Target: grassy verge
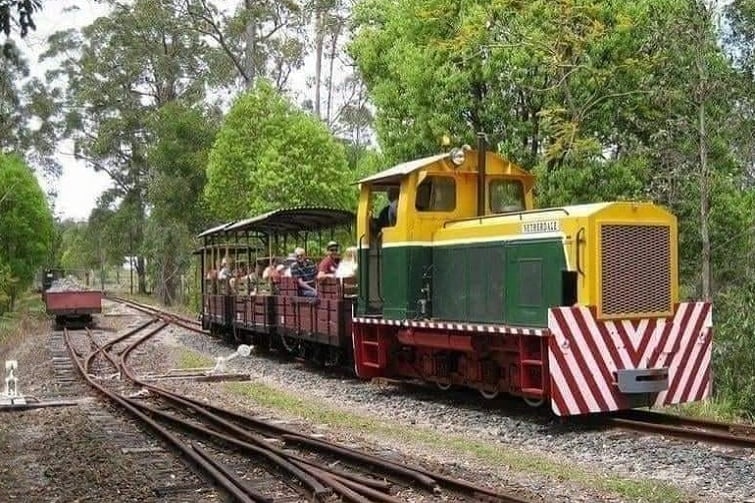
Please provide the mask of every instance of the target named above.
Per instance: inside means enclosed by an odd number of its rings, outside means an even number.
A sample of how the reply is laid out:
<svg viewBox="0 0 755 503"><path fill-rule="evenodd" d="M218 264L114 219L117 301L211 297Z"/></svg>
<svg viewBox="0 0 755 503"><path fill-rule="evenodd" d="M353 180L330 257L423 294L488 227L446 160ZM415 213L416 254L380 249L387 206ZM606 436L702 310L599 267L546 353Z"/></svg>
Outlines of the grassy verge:
<svg viewBox="0 0 755 503"><path fill-rule="evenodd" d="M25 334L37 332L48 320L45 312L45 308L40 295L34 292L29 292L17 300L15 310L11 312L4 313L0 318L0 345L8 342L15 337Z"/></svg>
<svg viewBox="0 0 755 503"><path fill-rule="evenodd" d="M185 348L180 348L179 351L176 364L178 369L186 369L197 368L212 367L215 365L215 361L211 358L200 354Z"/></svg>
<svg viewBox="0 0 755 503"><path fill-rule="evenodd" d="M233 393L247 397L262 406L314 423L353 430L359 434L369 434L388 439L397 444L411 444L438 449L473 458L493 466L507 466L513 471L536 475L546 476L579 484L586 488L615 493L633 501L662 502L676 502L689 501L689 497L677 488L659 481L626 479L614 476L600 475L586 469L554 460L546 456L455 434L442 433L428 428L407 426L394 421L382 420L337 409L318 401L302 398L259 383L227 383L226 387Z"/></svg>
<svg viewBox="0 0 755 503"><path fill-rule="evenodd" d="M749 415L745 412L741 410L732 402L723 398L715 397L705 401L678 405L670 406L663 410L669 413L702 418L725 422L746 422L750 423L755 422L755 416Z"/></svg>

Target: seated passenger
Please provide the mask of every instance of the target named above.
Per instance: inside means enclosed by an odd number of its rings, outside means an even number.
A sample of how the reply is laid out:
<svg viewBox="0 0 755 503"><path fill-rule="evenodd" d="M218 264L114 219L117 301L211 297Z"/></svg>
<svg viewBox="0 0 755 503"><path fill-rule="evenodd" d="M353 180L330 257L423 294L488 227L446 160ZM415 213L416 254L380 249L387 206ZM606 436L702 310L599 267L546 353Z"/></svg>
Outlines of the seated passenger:
<svg viewBox="0 0 755 503"><path fill-rule="evenodd" d="M334 241L330 241L327 245L327 254L321 261L318 266L317 280L320 280L326 278L334 278L340 260L339 253L339 247L338 243Z"/></svg>
<svg viewBox="0 0 755 503"><path fill-rule="evenodd" d="M268 265L264 269L262 275L263 280L273 279L278 263L277 259L271 257Z"/></svg>
<svg viewBox="0 0 755 503"><path fill-rule="evenodd" d="M347 278L351 278L356 276L357 266L357 247L348 247L346 250L342 259L339 263L335 273L335 277L340 279Z"/></svg>
<svg viewBox="0 0 755 503"><path fill-rule="evenodd" d="M229 280L230 289L233 294L244 293L248 287L247 279L247 271L245 263L240 263Z"/></svg>
<svg viewBox="0 0 755 503"><path fill-rule="evenodd" d="M297 247L294 253L297 261L291 267L291 277L296 278L298 289L298 295L308 297L317 297L317 292L314 285L317 273L317 269L315 265L310 259L305 256L305 251L302 247Z"/></svg>
<svg viewBox="0 0 755 503"><path fill-rule="evenodd" d="M220 271L218 275L218 279L222 281L230 279L231 275L231 271L226 258L223 258L221 263L221 267Z"/></svg>

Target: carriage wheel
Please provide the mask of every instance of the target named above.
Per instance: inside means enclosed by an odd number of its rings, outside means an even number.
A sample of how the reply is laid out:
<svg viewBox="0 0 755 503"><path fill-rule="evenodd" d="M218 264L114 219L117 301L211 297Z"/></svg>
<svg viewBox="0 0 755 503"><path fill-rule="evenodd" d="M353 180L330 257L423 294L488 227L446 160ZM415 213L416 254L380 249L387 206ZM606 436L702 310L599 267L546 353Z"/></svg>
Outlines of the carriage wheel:
<svg viewBox="0 0 755 503"><path fill-rule="evenodd" d="M288 338L283 334L280 335L280 340L284 350L290 354L294 354L296 350L296 340L292 338ZM290 341L286 339L291 339Z"/></svg>
<svg viewBox="0 0 755 503"><path fill-rule="evenodd" d="M495 398L499 395L499 391L498 390L492 391L488 391L481 389L479 391L483 397L489 400L491 400Z"/></svg>

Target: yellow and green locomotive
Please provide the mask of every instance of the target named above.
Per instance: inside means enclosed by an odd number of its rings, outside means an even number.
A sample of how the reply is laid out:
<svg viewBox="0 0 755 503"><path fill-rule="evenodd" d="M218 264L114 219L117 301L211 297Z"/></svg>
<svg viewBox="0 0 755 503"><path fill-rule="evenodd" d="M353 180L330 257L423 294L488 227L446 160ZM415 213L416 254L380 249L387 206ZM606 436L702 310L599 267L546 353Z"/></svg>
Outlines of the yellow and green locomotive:
<svg viewBox="0 0 755 503"><path fill-rule="evenodd" d="M320 299L299 299L294 280L285 277L265 293L246 294L245 304L263 303L276 313L267 313L266 337L283 341L288 351L298 342L311 349L344 355L359 376L422 379L445 389L455 385L478 390L487 399L502 392L520 396L533 406L548 402L556 415L574 415L701 400L709 396L712 325L711 304L703 302L679 302L676 217L652 203L612 202L543 209L533 208L534 177L486 148L483 140L477 149L465 147L404 163L361 180L354 241L359 254L353 296L348 293L342 281L327 279L319 283ZM322 334L324 315L342 318L335 333ZM297 228L296 218L308 223L306 215L317 210L300 209L286 217L290 228ZM258 342L256 328L241 326L242 339ZM218 228L225 231L244 227L233 223ZM348 221L341 211L335 220L342 224ZM273 233L256 228L269 241ZM276 300L260 300L261 294Z"/></svg>

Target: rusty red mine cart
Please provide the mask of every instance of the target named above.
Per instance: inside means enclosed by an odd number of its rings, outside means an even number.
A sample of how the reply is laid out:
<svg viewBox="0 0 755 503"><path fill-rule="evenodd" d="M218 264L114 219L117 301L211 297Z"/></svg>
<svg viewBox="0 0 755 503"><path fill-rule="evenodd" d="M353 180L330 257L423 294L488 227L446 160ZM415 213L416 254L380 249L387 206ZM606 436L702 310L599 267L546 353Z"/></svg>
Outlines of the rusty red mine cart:
<svg viewBox="0 0 755 503"><path fill-rule="evenodd" d="M102 312L102 304L103 292L95 290L77 290L73 291L59 291L55 292L47 291L43 293L47 315L55 315L55 325L56 331L64 327L69 328L82 328L91 324L93 320L92 315Z"/></svg>

